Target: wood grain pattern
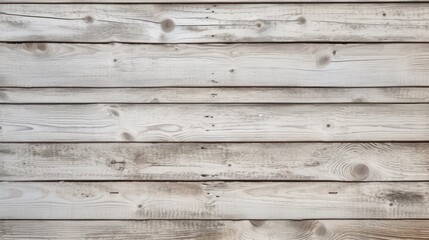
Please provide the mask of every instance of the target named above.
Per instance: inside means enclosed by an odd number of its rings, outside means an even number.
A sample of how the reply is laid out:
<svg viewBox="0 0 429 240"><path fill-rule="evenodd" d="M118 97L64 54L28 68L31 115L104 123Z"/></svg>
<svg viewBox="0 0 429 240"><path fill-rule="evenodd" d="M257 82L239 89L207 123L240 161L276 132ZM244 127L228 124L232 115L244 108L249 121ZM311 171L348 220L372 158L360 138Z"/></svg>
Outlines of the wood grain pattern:
<svg viewBox="0 0 429 240"><path fill-rule="evenodd" d="M372 4L144 4L140 5L126 4L87 4L83 5L69 4L45 5L31 4L27 5L17 4L0 4L0 28L3 33L0 37L0 41L44 41L67 42L123 42L146 43L184 43L207 42L294 42L299 41L324 42L328 41L341 42L422 42L429 41L429 3L400 4L394 3L377 4Z"/></svg>
<svg viewBox="0 0 429 240"><path fill-rule="evenodd" d="M333 218L337 219L402 218L425 219L429 218L429 182L361 183L321 182L178 182L41 182L2 182L0 186L1 197L0 202L0 219L7 219L195 219L320 219Z"/></svg>
<svg viewBox="0 0 429 240"><path fill-rule="evenodd" d="M403 240L407 239L420 240L429 239L429 224L427 220L313 220L291 221L199 221L192 220L182 221L162 221L156 220L140 221L32 221L0 221L0 233L4 240L15 239L59 239L64 240L71 239L96 240L105 239L128 240L170 240L174 239L179 240L276 240L292 239L297 240L328 240L351 239L386 240L399 239Z"/></svg>
<svg viewBox="0 0 429 240"><path fill-rule="evenodd" d="M2 104L0 108L0 141L3 142L100 141L176 142L197 141L205 142L278 141L429 141L429 104L337 104L313 105L243 104L214 105L206 104L127 104L42 105L16 105Z"/></svg>
<svg viewBox="0 0 429 240"><path fill-rule="evenodd" d="M4 144L0 145L0 181L67 180L199 180L276 180L324 180L347 181L429 181L429 143L231 143L160 143L156 144L146 143L83 143L71 144L67 143L57 144L50 143L36 144Z"/></svg>
<svg viewBox="0 0 429 240"><path fill-rule="evenodd" d="M429 74L429 44L223 44L191 45L177 44L172 45L130 44L64 44L42 43L8 44L0 42L0 82L0 86L9 87L153 87L190 86L194 87L245 86L295 86L328 87L337 86L344 87L429 86L427 78Z"/></svg>
<svg viewBox="0 0 429 240"><path fill-rule="evenodd" d="M429 88L416 88L409 87L405 88L0 88L0 103L429 103Z"/></svg>

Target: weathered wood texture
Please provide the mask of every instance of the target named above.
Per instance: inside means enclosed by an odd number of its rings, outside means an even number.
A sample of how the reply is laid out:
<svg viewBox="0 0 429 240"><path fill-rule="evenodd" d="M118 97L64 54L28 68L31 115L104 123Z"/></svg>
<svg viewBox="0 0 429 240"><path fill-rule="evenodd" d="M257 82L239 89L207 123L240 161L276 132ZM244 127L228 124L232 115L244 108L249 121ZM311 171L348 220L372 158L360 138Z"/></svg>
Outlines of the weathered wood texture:
<svg viewBox="0 0 429 240"><path fill-rule="evenodd" d="M429 103L429 88L417 88L408 87L404 88L0 88L0 103Z"/></svg>
<svg viewBox="0 0 429 240"><path fill-rule="evenodd" d="M189 45L177 44L173 45L101 44L63 44L41 43L9 44L1 43L0 48L0 86L23 87L136 87L197 86L201 87L238 86L309 86L313 87L322 86L360 87L369 86L429 86L428 76L429 72L429 44L273 44Z"/></svg>
<svg viewBox="0 0 429 240"><path fill-rule="evenodd" d="M429 3L398 4L394 3L378 4L216 4L144 4L140 5L126 4L94 4L78 5L74 4L40 5L6 4L0 5L0 27L2 31L0 41L45 41L68 42L105 42L170 43L221 42L324 42L328 41L343 42L422 42L429 41Z"/></svg>
<svg viewBox="0 0 429 240"><path fill-rule="evenodd" d="M425 219L429 218L429 182L363 183L323 182L161 182L41 182L2 182L0 186L1 197L0 202L0 219L7 219L319 219L333 218L337 219L350 218L357 219L380 218L402 218Z"/></svg>
<svg viewBox="0 0 429 240"><path fill-rule="evenodd" d="M0 180L6 181L53 180L260 180L329 180L352 181L429 181L429 143L231 143L161 143L157 144L145 143L129 143L33 144L15 144L0 144Z"/></svg>
<svg viewBox="0 0 429 240"><path fill-rule="evenodd" d="M304 105L250 104L243 105L233 104L224 105L196 104L122 104L44 105L18 105L2 104L0 108L0 142L80 141L98 141L102 142L117 141L161 142L190 141L212 142L257 141L429 141L429 104L347 104Z"/></svg>
<svg viewBox="0 0 429 240"><path fill-rule="evenodd" d="M163 221L157 220L123 221L28 221L0 221L0 233L3 240L18 239L72 239L95 240L105 239L128 240L173 240L268 240L283 240L287 239L300 240L329 240L348 239L387 240L398 239L418 240L429 239L429 221L421 220L313 220L291 221L193 221Z"/></svg>

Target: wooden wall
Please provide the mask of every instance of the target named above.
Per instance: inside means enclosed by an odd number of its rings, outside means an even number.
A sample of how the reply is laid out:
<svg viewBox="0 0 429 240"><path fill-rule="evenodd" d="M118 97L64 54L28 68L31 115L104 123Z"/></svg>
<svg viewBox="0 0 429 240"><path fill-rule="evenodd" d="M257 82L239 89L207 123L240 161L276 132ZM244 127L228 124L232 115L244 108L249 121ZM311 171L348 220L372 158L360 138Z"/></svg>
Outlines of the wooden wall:
<svg viewBox="0 0 429 240"><path fill-rule="evenodd" d="M259 0L201 0L196 4L188 0L0 0L0 239L127 239L262 240L429 239L429 1L374 0L370 3L359 0L271 0L269 4Z"/></svg>

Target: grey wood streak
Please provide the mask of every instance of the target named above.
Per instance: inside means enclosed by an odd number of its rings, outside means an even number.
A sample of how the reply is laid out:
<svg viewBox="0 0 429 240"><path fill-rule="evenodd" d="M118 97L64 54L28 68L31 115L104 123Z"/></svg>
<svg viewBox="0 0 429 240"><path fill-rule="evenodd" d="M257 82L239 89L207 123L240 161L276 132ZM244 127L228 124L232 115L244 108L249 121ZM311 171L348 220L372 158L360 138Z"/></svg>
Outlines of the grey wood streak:
<svg viewBox="0 0 429 240"><path fill-rule="evenodd" d="M0 144L0 181L67 180L199 180L325 180L348 181L429 181L429 143L229 143L160 143L156 144L146 143L101 143L55 144L51 143L37 144Z"/></svg>
<svg viewBox="0 0 429 240"><path fill-rule="evenodd" d="M402 218L425 219L429 218L429 182L346 183L342 182L106 182L2 182L0 186L1 197L0 202L0 219L7 219L320 219L333 218L337 219Z"/></svg>
<svg viewBox="0 0 429 240"><path fill-rule="evenodd" d="M429 44L230 44L187 45L179 44L170 45L132 44L64 44L41 43L9 44L0 43L0 87L146 87L189 86L208 87L231 86L279 86L320 87L339 86L343 87L408 86L429 86L428 76L429 72Z"/></svg>
<svg viewBox="0 0 429 240"><path fill-rule="evenodd" d="M0 103L429 103L429 88L417 88L408 87L404 88L0 88Z"/></svg>
<svg viewBox="0 0 429 240"><path fill-rule="evenodd" d="M94 141L107 142L112 141L173 142L200 141L204 142L269 141L429 141L429 104L345 104L306 105L248 104L243 105L235 104L222 105L198 104L117 104L43 105L18 105L2 104L0 108L0 142L81 141Z"/></svg>
<svg viewBox="0 0 429 240"><path fill-rule="evenodd" d="M398 4L394 3L376 4L208 4L144 4L140 5L124 4L103 5L97 4L78 5L74 4L56 5L38 5L6 4L0 5L0 28L2 32L0 41L45 41L68 42L101 42L170 43L221 42L290 42L303 41L324 42L328 41L345 42L420 42L429 41L429 3Z"/></svg>
<svg viewBox="0 0 429 240"><path fill-rule="evenodd" d="M109 239L124 240L206 240L299 240L328 240L349 239L385 240L400 239L427 240L429 236L429 226L428 221L420 220L313 220L291 221L180 221L173 220L169 221L162 221L156 220L144 221L30 221L0 221L0 233L4 240L17 239L59 239L64 240L73 239L94 240Z"/></svg>

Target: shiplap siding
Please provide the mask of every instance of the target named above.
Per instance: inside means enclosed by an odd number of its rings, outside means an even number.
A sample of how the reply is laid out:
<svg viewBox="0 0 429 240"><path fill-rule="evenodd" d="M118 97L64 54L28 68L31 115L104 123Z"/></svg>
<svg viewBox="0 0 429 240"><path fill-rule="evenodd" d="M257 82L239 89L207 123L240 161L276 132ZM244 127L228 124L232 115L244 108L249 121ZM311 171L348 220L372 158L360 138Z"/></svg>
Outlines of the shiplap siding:
<svg viewBox="0 0 429 240"><path fill-rule="evenodd" d="M197 3L187 0L0 0L0 240L54 239L253 240L350 240L429 239L429 2L421 0L375 0L370 3L362 0L274 0L267 3L260 0L202 0Z"/></svg>

